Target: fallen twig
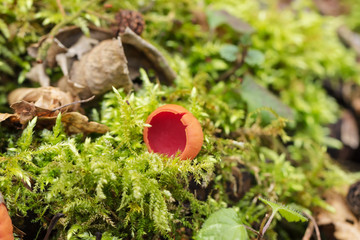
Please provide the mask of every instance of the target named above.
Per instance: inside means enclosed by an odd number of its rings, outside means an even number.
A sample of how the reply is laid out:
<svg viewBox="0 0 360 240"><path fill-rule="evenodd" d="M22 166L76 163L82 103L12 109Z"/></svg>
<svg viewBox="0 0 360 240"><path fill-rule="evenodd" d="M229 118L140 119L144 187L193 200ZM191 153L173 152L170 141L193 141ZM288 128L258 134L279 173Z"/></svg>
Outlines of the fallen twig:
<svg viewBox="0 0 360 240"><path fill-rule="evenodd" d="M102 238L102 233L98 232L96 232L95 235L96 236L96 240L101 240Z"/></svg>
<svg viewBox="0 0 360 240"><path fill-rule="evenodd" d="M246 46L244 46L242 50L242 52L240 58L238 58L236 62L233 66L232 68L220 75L217 81L223 81L227 79L232 75L240 68L242 67L245 61L246 55L247 55L248 47Z"/></svg>
<svg viewBox="0 0 360 240"><path fill-rule="evenodd" d="M315 232L316 234L317 240L321 240L321 238L319 228L315 220L312 215L305 213L307 212L303 212L303 214L311 220L302 239L303 240L310 240L311 237L313 233L314 228L315 228Z"/></svg>
<svg viewBox="0 0 360 240"><path fill-rule="evenodd" d="M87 99L77 101L67 104L64 105L53 109L52 108L51 112L54 112L63 108L67 107L71 105L82 103L85 103L90 101L94 99L95 97L95 95Z"/></svg>
<svg viewBox="0 0 360 240"><path fill-rule="evenodd" d="M51 220L49 227L46 234L44 238L44 240L48 240L53 229L56 224L60 218L64 217L65 215L62 213L57 213Z"/></svg>
<svg viewBox="0 0 360 240"><path fill-rule="evenodd" d="M62 3L61 5L61 0L56 0L56 2L58 6L59 10L64 18L65 16L66 18L66 13L65 12Z"/></svg>

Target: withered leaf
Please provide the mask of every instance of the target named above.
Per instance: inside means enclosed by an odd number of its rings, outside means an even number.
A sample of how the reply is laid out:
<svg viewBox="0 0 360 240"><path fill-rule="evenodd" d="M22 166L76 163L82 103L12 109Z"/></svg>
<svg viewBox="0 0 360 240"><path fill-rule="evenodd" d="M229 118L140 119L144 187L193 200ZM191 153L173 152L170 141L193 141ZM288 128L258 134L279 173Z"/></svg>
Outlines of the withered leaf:
<svg viewBox="0 0 360 240"><path fill-rule="evenodd" d="M58 114L56 112L46 109L35 106L34 102L33 104L23 100L18 102L14 103L10 106L14 110L17 115L19 119L19 122L24 125L29 121L35 117L50 117L55 116Z"/></svg>
<svg viewBox="0 0 360 240"><path fill-rule="evenodd" d="M66 56L71 57L77 57L77 59L81 59L82 56L86 53L90 51L93 47L99 43L99 41L95 39L90 38L85 36L81 36L80 38L74 45L69 48L66 54Z"/></svg>
<svg viewBox="0 0 360 240"><path fill-rule="evenodd" d="M343 111L342 115L341 132L340 130L341 135L340 137L342 142L353 149L357 149L359 145L359 138L358 131L357 122L355 118L351 112L347 110Z"/></svg>
<svg viewBox="0 0 360 240"><path fill-rule="evenodd" d="M46 66L52 67L56 66L56 60L55 58L57 54L67 52L67 49L71 48L84 34L80 28L76 26L69 26L71 27L66 27L60 30L55 36L56 41L53 41L49 48L47 52L46 62ZM90 38L100 41L107 39L112 39L112 31L92 26L88 26L90 33ZM45 35L39 42L30 46L27 50L29 55L35 58L37 56L39 48L45 41L48 38Z"/></svg>
<svg viewBox="0 0 360 240"><path fill-rule="evenodd" d="M8 118L15 117L16 117L16 114L2 113L0 113L0 122L2 122L8 119Z"/></svg>
<svg viewBox="0 0 360 240"><path fill-rule="evenodd" d="M139 75L139 69L143 68L146 70L152 69L155 70L156 74L160 81L166 84L172 84L176 77L176 74L173 70L169 65L166 59L162 53L154 46L136 34L130 28L126 28L124 33L120 34L121 38L124 48L125 53L128 63L131 78L133 79Z"/></svg>
<svg viewBox="0 0 360 240"><path fill-rule="evenodd" d="M42 87L38 88L20 88L10 93L9 98L10 107L16 112L14 114L4 113L0 113L0 121L8 125L15 127L19 127L20 123L24 127L29 121L35 117L38 117L37 123L36 127L41 129L44 128L50 129L56 122L56 118L60 111L63 113L62 117L62 121L65 127L66 132L70 134L75 133L104 133L108 131L107 126L94 122L89 122L87 117L77 112L66 112L77 110L79 107L80 103L92 100L94 96L88 99L75 101L77 99L70 94L71 93L61 91L60 89L52 87Z"/></svg>
<svg viewBox="0 0 360 240"><path fill-rule="evenodd" d="M35 117L38 117L37 123L36 127L41 129L45 128L49 129L53 127L56 121L57 116L60 111L54 111L36 107L33 103L29 103L25 101L21 101L10 105L15 110L15 114L0 113L0 123L5 122L9 125L15 126L19 125L20 122L24 127L27 123L29 121ZM105 133L109 130L107 126L96 122L89 122L87 117L77 112L67 112L62 115L61 121L64 125L65 131L69 134L73 134L82 133L86 134L91 133Z"/></svg>
<svg viewBox="0 0 360 240"><path fill-rule="evenodd" d="M126 28L124 33L116 40L112 39L112 34L110 30L89 26L90 32L90 37L85 36L79 27L69 27L63 29L56 34L53 40L45 37L38 43L28 48L28 52L31 56L36 57L42 44L51 44L46 53L46 58L43 64L35 66L29 73L29 77L39 82L45 87L49 85L48 77L45 72L45 67L52 68L59 64L64 75L56 85L62 90L69 92L82 98L87 98L94 95L100 95L108 91L113 87L117 88L121 87L128 91L133 87L132 80L136 79L139 75L139 69L143 68L147 71L153 69L160 81L167 84L171 84L176 77L175 73L170 67L165 58L158 49L133 32L130 28Z"/></svg>
<svg viewBox="0 0 360 240"><path fill-rule="evenodd" d="M65 128L68 133L98 133L103 134L110 130L109 129L106 125L91 121L89 122L87 117L77 112L69 112L62 115L62 119L61 120L64 125Z"/></svg>
<svg viewBox="0 0 360 240"><path fill-rule="evenodd" d="M33 103L35 107L51 110L58 107L74 102L77 98L72 96L70 93L62 91L58 88L52 87L42 87L38 88L19 88L11 92L8 97L9 104L11 105L17 102L24 101L29 103ZM76 105L72 105L67 108L62 110L63 111L75 110L80 106Z"/></svg>
<svg viewBox="0 0 360 240"><path fill-rule="evenodd" d="M50 79L48 75L46 74L45 69L45 64L43 63L36 63L30 70L27 74L26 72L26 77L31 80L31 81L40 83L41 86L46 87L50 85Z"/></svg>
<svg viewBox="0 0 360 240"><path fill-rule="evenodd" d="M322 208L316 217L318 225L321 226L332 225L335 227L334 238L341 240L356 239L360 239L360 224L357 218L353 214L348 207L346 201L345 197L338 193L334 191L327 191L324 195L328 204L335 208L335 212L333 213L329 212L323 209Z"/></svg>
<svg viewBox="0 0 360 240"><path fill-rule="evenodd" d="M117 88L122 87L126 90L130 90L132 86L132 82L129 76L129 72L126 57L125 58L123 47L120 40L105 40L96 46L88 53L84 55L80 61L75 61L69 73L69 79L63 78L59 83L59 88L65 91L69 91L77 93L82 98L87 98L93 95L100 95L110 90L113 86ZM78 88L74 87L77 85L79 86Z"/></svg>

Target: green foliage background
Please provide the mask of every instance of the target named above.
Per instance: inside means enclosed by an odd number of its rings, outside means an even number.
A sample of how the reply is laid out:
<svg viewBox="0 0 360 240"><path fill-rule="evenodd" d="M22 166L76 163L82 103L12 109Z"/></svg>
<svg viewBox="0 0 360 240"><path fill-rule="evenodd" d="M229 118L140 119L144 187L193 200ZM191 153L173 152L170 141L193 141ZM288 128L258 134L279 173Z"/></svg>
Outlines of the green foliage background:
<svg viewBox="0 0 360 240"><path fill-rule="evenodd" d="M52 131L35 131L35 118L21 134L1 129L0 190L4 195L11 215L25 217L31 211L36 216L31 220L46 229L52 216L60 211L66 215L58 224L53 239L93 239L96 231L104 232L104 239L138 238L180 238L182 233L179 229L185 227L197 232L209 214L223 207L234 206L248 225L259 223L267 208L252 201L260 196L286 203L294 203L300 208L310 210L316 206L332 209L320 197L323 190L349 183L360 176L344 172L327 156L326 147L339 144L329 137L326 125L336 121L340 107L322 88L322 79L359 82L360 70L355 61L355 54L340 43L336 35L337 26L352 19L325 17L315 11L311 1L294 1L289 9L279 10L275 1L232 0L216 1L157 1L144 15L147 24L143 37L158 47L165 55L178 76L174 85L169 87L152 83L142 71L143 88L126 96L120 89L105 95L96 115L101 122L109 126L110 132L102 136L65 136L59 120ZM55 1L5 0L0 6L0 75L2 84L0 99L1 109L6 109L6 93L17 86L31 85L24 77L32 62L25 52L28 45L35 42L65 17L59 12ZM201 122L205 136L205 143L198 157L192 161L181 161L148 153L142 141L142 131L146 117L157 107L166 103L180 104L190 110ZM119 8L138 10L151 3L140 1L105 1L113 6L110 10L96 1L73 22L87 32L87 23L106 27L108 22L94 13L111 18ZM255 184L239 202L230 201L225 185L231 180L231 167L240 164L255 176ZM248 78L277 95L283 104L265 106L246 97L240 80ZM250 24L254 30L252 34L236 31L212 13L218 9L222 9ZM237 57L247 47L248 55L244 65L225 81L218 81L219 76L232 67ZM199 201L189 188L190 178L203 187L211 182L212 190L205 201ZM62 0L67 16L75 14L86 1L80 0L72 1ZM219 24L220 32L212 24L207 31L193 21L196 15L203 16L210 22ZM288 120L276 110L290 108L294 119ZM254 92L253 97L263 98L264 91ZM273 229L268 235L276 239L279 233ZM223 160L230 156L236 160L231 163Z"/></svg>

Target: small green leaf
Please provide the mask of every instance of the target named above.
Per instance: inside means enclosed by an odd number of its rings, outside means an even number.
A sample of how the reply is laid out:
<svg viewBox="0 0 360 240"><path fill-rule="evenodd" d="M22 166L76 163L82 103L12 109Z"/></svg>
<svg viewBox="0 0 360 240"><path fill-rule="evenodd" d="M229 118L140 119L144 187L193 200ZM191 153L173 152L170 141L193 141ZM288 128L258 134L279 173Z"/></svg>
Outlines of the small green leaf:
<svg viewBox="0 0 360 240"><path fill-rule="evenodd" d="M0 72L3 72L10 75L14 75L14 71L12 69L7 63L0 60Z"/></svg>
<svg viewBox="0 0 360 240"><path fill-rule="evenodd" d="M257 109L264 107L268 107L272 109L280 116L286 118L290 120L294 120L294 114L292 109L281 101L278 97L265 88L259 85L250 77L246 76L242 84L240 92L242 97L247 103L249 112L255 111ZM274 117L268 113L263 113L262 116L264 122L269 122Z"/></svg>
<svg viewBox="0 0 360 240"><path fill-rule="evenodd" d="M0 30L7 39L10 38L10 33L7 25L1 18L0 21Z"/></svg>
<svg viewBox="0 0 360 240"><path fill-rule="evenodd" d="M264 54L260 51L255 49L249 49L247 53L247 55L245 59L245 62L251 66L253 66L258 65L258 66L262 65L265 59L265 58Z"/></svg>
<svg viewBox="0 0 360 240"><path fill-rule="evenodd" d="M232 15L225 10L214 10L216 11L209 10L208 12L207 10L207 15L209 26L212 30L219 26L223 24L225 24L235 31L242 34L249 34L255 31L254 30L248 23L247 23L241 19Z"/></svg>
<svg viewBox="0 0 360 240"><path fill-rule="evenodd" d="M239 218L235 210L231 208L222 209L210 215L210 216L204 223L201 229L195 239L198 240L247 240L248 236L247 232L244 226L240 223Z"/></svg>
<svg viewBox="0 0 360 240"><path fill-rule="evenodd" d="M230 44L224 44L220 49L220 56L224 59L230 62L234 62L237 58L237 53L238 55L239 50L238 46Z"/></svg>
<svg viewBox="0 0 360 240"><path fill-rule="evenodd" d="M227 63L224 61L220 59L213 59L211 62L212 65L214 69L219 70L226 70L228 67Z"/></svg>
<svg viewBox="0 0 360 240"><path fill-rule="evenodd" d="M287 221L292 222L300 222L298 221L305 222L309 220L301 214L296 211L297 210L291 209L286 206L279 209L279 211L280 215L286 219Z"/></svg>
<svg viewBox="0 0 360 240"><path fill-rule="evenodd" d="M281 204L276 203L262 198L260 196L259 200L268 205L272 208L272 210L274 213L279 212L281 216L285 218L287 221L292 222L298 222L300 221L305 222L309 220L301 214L295 210Z"/></svg>

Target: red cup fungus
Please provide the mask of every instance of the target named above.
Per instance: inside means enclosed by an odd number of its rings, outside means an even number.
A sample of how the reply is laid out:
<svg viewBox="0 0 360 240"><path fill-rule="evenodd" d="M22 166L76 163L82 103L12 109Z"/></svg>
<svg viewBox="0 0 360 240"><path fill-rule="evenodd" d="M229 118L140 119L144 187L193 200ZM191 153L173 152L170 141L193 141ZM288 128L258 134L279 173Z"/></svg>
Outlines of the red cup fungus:
<svg viewBox="0 0 360 240"><path fill-rule="evenodd" d="M172 104L168 104L158 108L150 114L146 121L146 123L151 125L151 127L145 127L143 135L145 143L149 151L166 155L170 157L179 154L179 158L183 160L195 158L200 151L203 143L203 134L201 126L198 120L187 110L181 106Z"/></svg>

